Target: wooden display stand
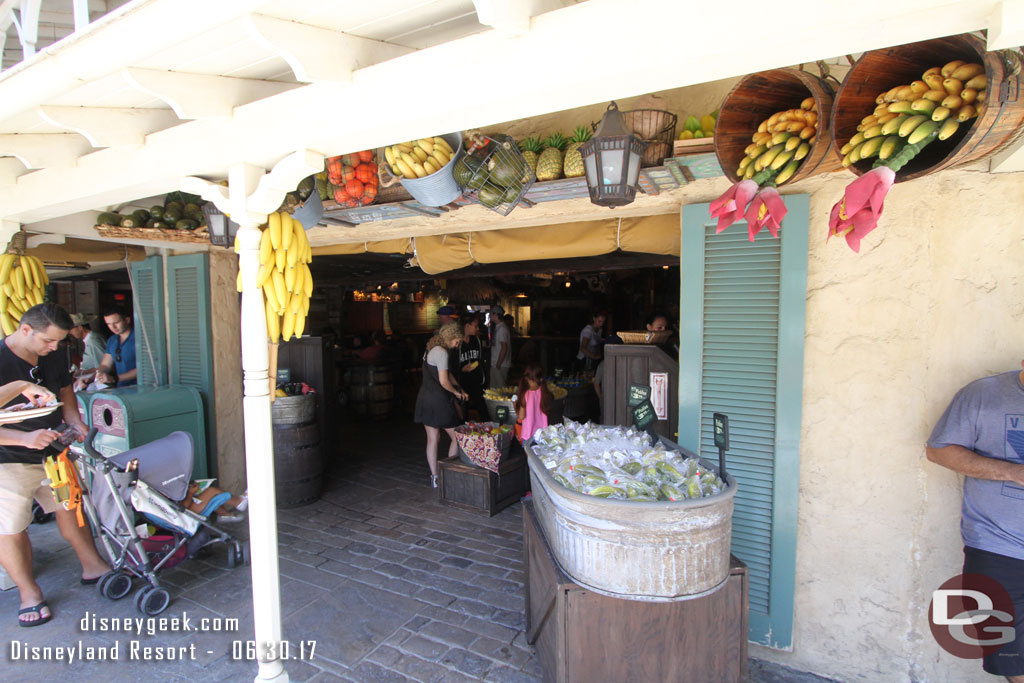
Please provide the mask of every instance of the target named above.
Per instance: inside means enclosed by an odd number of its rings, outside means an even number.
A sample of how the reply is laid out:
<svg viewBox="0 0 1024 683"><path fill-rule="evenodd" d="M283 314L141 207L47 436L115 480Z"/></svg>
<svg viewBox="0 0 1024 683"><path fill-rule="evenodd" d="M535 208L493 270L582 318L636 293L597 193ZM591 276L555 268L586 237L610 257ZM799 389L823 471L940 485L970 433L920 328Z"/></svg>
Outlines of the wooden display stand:
<svg viewBox="0 0 1024 683"><path fill-rule="evenodd" d="M679 367L677 362L656 346L624 344L620 345L606 345L602 386L602 423L606 425L633 425L633 417L628 401L628 391L631 384L652 386L652 402L661 408L663 418L653 423L653 431L673 441L678 441L678 389ZM661 383L655 386L655 376L660 377Z"/></svg>
<svg viewBox="0 0 1024 683"><path fill-rule="evenodd" d="M583 588L561 571L535 518L532 501L523 502L524 548L526 571L526 640L535 647L546 681L668 681L694 683L742 681L747 679L748 599L748 567L733 556L729 578L722 588L705 597L673 602L653 602L609 597Z"/></svg>
<svg viewBox="0 0 1024 683"><path fill-rule="evenodd" d="M529 473L525 453L513 451L509 457L503 459L498 466L498 473L473 465L460 462L458 457L439 461L438 495L441 503L449 506L484 513L491 516L520 499L529 488Z"/></svg>

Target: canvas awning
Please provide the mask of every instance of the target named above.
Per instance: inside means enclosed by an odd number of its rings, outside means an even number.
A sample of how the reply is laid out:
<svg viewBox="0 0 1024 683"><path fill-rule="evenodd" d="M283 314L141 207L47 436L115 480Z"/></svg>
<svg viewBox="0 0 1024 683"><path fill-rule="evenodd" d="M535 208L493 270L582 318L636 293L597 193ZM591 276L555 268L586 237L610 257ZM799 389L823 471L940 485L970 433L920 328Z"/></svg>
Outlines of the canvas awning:
<svg viewBox="0 0 1024 683"><path fill-rule="evenodd" d="M122 261L139 261L145 259L146 253L144 246L125 245L114 243L72 238L66 238L63 244L56 244L48 243L28 248L25 253L38 257L45 265L51 265L73 263L96 263Z"/></svg>
<svg viewBox="0 0 1024 683"><path fill-rule="evenodd" d="M434 275L466 267L475 263L486 264L594 256L621 251L679 256L680 250L680 217L675 214L602 220L512 229L468 232L404 239L334 245L313 248L314 255L346 255L368 253L388 253L413 254L409 264L420 267L427 274Z"/></svg>

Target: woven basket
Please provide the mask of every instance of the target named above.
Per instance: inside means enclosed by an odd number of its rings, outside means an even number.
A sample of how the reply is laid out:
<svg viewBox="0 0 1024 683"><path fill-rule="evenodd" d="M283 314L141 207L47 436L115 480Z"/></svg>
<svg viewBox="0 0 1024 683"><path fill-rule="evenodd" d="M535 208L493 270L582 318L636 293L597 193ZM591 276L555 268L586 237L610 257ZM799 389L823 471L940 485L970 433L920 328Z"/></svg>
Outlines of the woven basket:
<svg viewBox="0 0 1024 683"><path fill-rule="evenodd" d="M663 330L661 331L623 331L617 332L617 336L622 340L624 344L661 344L667 341L671 336L672 330Z"/></svg>
<svg viewBox="0 0 1024 683"><path fill-rule="evenodd" d="M146 240L171 241L204 244L210 244L209 238L206 226L201 226L193 230L187 230L156 228L132 228L104 225L95 225L95 229L101 236L111 238L124 238Z"/></svg>

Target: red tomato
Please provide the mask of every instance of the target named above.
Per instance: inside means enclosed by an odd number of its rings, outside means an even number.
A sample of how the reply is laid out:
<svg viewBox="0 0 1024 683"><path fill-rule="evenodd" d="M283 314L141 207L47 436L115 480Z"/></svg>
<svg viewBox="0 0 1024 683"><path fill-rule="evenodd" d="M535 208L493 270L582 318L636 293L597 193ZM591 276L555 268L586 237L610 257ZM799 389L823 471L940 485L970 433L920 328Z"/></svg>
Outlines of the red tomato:
<svg viewBox="0 0 1024 683"><path fill-rule="evenodd" d="M366 163L362 163L355 168L355 178L364 183L368 183L372 182L374 176L373 172Z"/></svg>
<svg viewBox="0 0 1024 683"><path fill-rule="evenodd" d="M346 182L345 187L345 191L353 198L360 198L364 193L364 185L360 180L353 179Z"/></svg>
<svg viewBox="0 0 1024 683"><path fill-rule="evenodd" d="M365 162L369 162L373 160L374 154L373 150L364 150L359 152L358 151L358 156L361 161Z"/></svg>
<svg viewBox="0 0 1024 683"><path fill-rule="evenodd" d="M360 163L361 159L357 153L352 153L348 154L342 155L341 159L343 164L354 167Z"/></svg>
<svg viewBox="0 0 1024 683"><path fill-rule="evenodd" d="M344 187L335 187L334 189L333 196L336 202L340 204L344 203L351 198L346 191Z"/></svg>

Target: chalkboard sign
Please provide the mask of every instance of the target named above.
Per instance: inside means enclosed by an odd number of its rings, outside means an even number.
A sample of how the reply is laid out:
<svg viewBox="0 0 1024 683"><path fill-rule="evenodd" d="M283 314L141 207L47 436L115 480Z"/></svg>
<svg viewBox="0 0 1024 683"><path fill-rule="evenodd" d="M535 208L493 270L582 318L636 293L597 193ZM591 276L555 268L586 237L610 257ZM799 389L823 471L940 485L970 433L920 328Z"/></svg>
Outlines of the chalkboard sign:
<svg viewBox="0 0 1024 683"><path fill-rule="evenodd" d="M509 410L508 406L502 405L498 405L495 409L497 421L500 424L504 424L508 422L509 414Z"/></svg>
<svg viewBox="0 0 1024 683"><path fill-rule="evenodd" d="M641 404L632 407L634 425L639 429L650 431L651 426L658 420L653 406L650 401L645 399Z"/></svg>
<svg viewBox="0 0 1024 683"><path fill-rule="evenodd" d="M277 368L277 374L276 381L278 385L282 384L286 384L291 382L291 377L290 368Z"/></svg>
<svg viewBox="0 0 1024 683"><path fill-rule="evenodd" d="M639 406L650 399L651 393L651 387L646 385L630 384L628 390L628 406L632 408Z"/></svg>

